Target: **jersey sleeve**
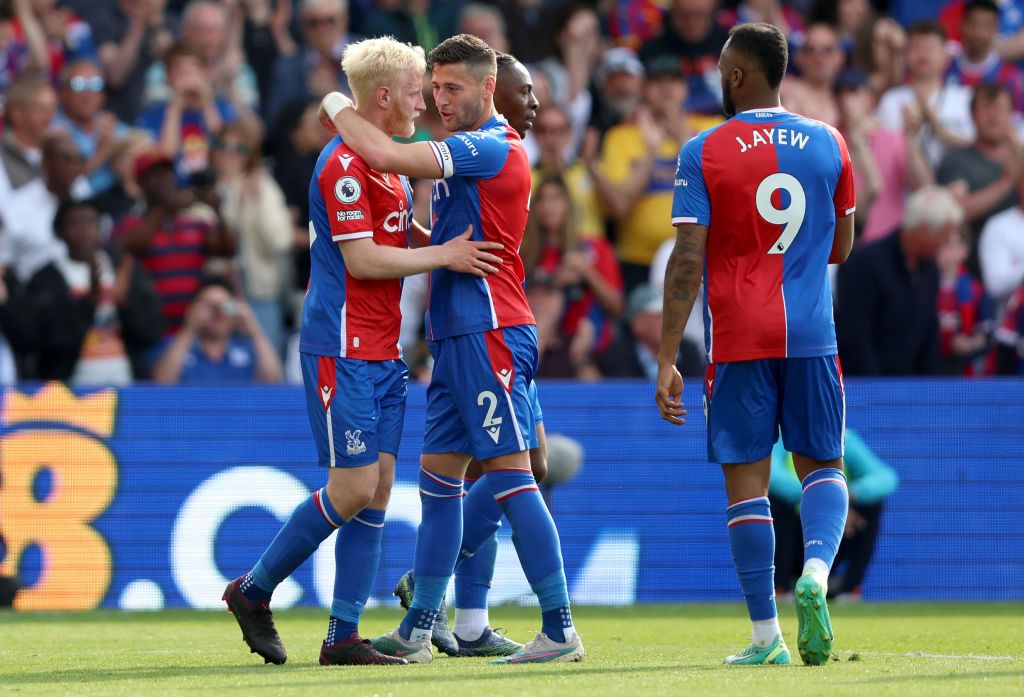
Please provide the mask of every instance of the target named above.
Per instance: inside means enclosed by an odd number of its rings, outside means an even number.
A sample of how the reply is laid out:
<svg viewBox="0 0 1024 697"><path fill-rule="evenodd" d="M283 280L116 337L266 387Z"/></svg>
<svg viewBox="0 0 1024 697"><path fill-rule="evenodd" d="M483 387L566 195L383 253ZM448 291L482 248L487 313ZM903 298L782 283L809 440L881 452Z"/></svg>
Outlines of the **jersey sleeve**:
<svg viewBox="0 0 1024 697"><path fill-rule="evenodd" d="M501 131L473 131L456 133L442 141L429 143L442 170L442 178L446 179L456 175L464 177L485 179L496 176L502 169L507 159L510 148L509 140L501 136Z"/></svg>
<svg viewBox="0 0 1024 697"><path fill-rule="evenodd" d="M839 218L854 214L856 206L856 200L853 167L846 143L842 135L836 129L829 127L838 145L840 164L840 171L833 199L836 217Z"/></svg>
<svg viewBox="0 0 1024 697"><path fill-rule="evenodd" d="M710 224L711 207L702 168L702 155L705 138L698 137L690 140L681 148L677 163L677 170L674 182L674 190L672 210L672 225L695 224L706 226Z"/></svg>
<svg viewBox="0 0 1024 697"><path fill-rule="evenodd" d="M332 241L340 242L373 237L373 222L368 172L366 165L360 158L346 158L347 166L342 161L343 155L333 154L322 170L319 179L320 192L325 203Z"/></svg>

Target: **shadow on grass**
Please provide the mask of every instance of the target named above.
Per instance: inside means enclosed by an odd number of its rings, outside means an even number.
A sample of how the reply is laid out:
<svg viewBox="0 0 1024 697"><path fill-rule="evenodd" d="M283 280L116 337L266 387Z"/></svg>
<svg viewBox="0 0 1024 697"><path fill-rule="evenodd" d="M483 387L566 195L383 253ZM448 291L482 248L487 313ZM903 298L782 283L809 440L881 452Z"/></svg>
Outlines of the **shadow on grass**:
<svg viewBox="0 0 1024 697"><path fill-rule="evenodd" d="M58 683L67 685L118 682L129 680L152 680L211 677L259 677L258 687L286 688L307 685L323 679L330 679L333 685L339 683L352 686L369 685L381 685L382 681L401 683L425 683L455 679L467 681L500 681L537 675L545 666L523 666L493 667L486 673L442 673L435 670L421 671L414 667L380 669L374 666L359 666L322 668L316 664L308 662L277 667L254 665L135 667L116 669L84 669L29 672L4 676L4 681L7 686ZM589 667L584 664L550 666L563 674L580 676L621 675L677 671L707 671L714 667L698 665L652 665L629 667ZM238 689L251 690L255 686L251 684L228 685L216 684L216 690ZM300 675L304 680L289 680ZM348 671L359 671L355 675Z"/></svg>
<svg viewBox="0 0 1024 697"><path fill-rule="evenodd" d="M923 682L983 680L1006 678L1024 678L1024 669L1016 669L1014 670L970 672L946 672L939 674L919 674L900 676L889 675L874 677L861 677L851 681L833 680L832 685L844 684L855 685L900 683L905 682Z"/></svg>

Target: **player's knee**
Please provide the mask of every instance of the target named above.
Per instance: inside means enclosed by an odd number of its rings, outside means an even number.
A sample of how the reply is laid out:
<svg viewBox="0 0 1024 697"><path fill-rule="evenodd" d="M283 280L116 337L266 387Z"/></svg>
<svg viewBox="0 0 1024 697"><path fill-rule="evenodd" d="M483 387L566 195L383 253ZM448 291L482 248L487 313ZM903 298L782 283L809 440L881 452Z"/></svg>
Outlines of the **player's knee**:
<svg viewBox="0 0 1024 697"><path fill-rule="evenodd" d="M357 512L368 505L373 500L377 487L378 479L374 477L351 477L343 479L332 479L327 485L327 495L334 509L346 518Z"/></svg>
<svg viewBox="0 0 1024 697"><path fill-rule="evenodd" d="M371 500L368 505L373 508L378 509L385 509L388 504L393 484L393 480L387 478L381 477L378 482Z"/></svg>

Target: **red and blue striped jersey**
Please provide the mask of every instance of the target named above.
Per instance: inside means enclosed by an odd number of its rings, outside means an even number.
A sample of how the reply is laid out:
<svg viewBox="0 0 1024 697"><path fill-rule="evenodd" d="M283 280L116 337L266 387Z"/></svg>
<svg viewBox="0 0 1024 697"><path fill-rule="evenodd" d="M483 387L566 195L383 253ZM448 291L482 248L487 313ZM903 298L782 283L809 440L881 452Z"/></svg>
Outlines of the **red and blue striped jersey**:
<svg viewBox="0 0 1024 697"><path fill-rule="evenodd" d="M945 76L946 81L975 89L982 84L997 84L1005 86L1010 92L1014 111L1021 111L1024 106L1024 74L1018 66L1002 59L994 50L983 62L971 64L961 50L951 60Z"/></svg>
<svg viewBox="0 0 1024 697"><path fill-rule="evenodd" d="M474 131L457 133L431 145L442 169L442 178L434 182L431 211L431 244L442 244L465 232L469 225L473 226L472 240L502 242L503 249L495 252L504 262L497 273L484 278L442 269L431 271L428 290L427 337L433 341L460 335L535 323L524 290L525 270L519 254L528 214L532 172L518 133L500 116L495 115Z"/></svg>
<svg viewBox="0 0 1024 697"><path fill-rule="evenodd" d="M673 207L673 224L694 223L708 227L704 279L705 344L710 359L714 363L772 358L825 356L837 353L831 290L827 274L828 259L833 245L836 219L855 212L853 167L843 138L833 127L777 108L749 110L693 138L681 148L677 169Z"/></svg>
<svg viewBox="0 0 1024 697"><path fill-rule="evenodd" d="M347 269L338 243L369 237L380 246L407 247L412 217L411 190L405 176L374 171L337 136L322 150L309 186L311 273L303 308L299 351L311 354L369 360L389 360L401 357L399 348L401 279L362 280L354 278Z"/></svg>

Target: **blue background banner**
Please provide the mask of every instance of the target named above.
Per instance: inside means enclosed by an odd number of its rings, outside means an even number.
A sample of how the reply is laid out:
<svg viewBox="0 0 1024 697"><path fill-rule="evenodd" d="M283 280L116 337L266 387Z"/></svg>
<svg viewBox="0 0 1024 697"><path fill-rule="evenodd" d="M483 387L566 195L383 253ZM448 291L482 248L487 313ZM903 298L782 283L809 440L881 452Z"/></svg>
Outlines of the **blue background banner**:
<svg viewBox="0 0 1024 697"><path fill-rule="evenodd" d="M201 388L140 387L73 394L53 384L3 392L0 416L0 573L18 572L31 586L17 600L22 609L218 607L225 581L247 570L294 506L325 480L317 467L301 390L293 387ZM1017 380L847 381L848 423L900 475L900 488L887 502L877 554L862 590L869 600L1024 600L1024 382ZM735 600L740 598L727 542L720 470L706 461L699 381L692 381L684 394L693 418L679 429L659 420L649 385L638 383L547 383L540 386L547 431L571 436L582 444L586 458L578 477L552 491L551 502L561 535L571 593L578 604ZM393 581L411 565L419 507L416 484L417 458L423 435L425 390L415 385L410 391L406 427L385 534L385 553L371 604L390 603ZM330 540L275 595L275 606L329 605L333 579L333 545ZM493 602L532 602L505 526L501 535Z"/></svg>

